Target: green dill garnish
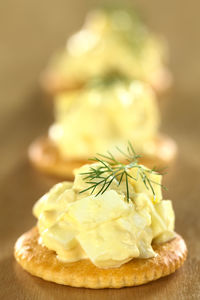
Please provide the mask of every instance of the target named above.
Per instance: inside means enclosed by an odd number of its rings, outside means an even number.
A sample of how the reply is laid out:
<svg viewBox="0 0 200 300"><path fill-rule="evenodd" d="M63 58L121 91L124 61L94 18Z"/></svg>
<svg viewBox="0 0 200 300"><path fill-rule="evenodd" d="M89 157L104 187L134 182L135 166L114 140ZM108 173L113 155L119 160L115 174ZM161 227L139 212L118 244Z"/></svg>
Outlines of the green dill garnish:
<svg viewBox="0 0 200 300"><path fill-rule="evenodd" d="M120 43L126 44L135 55L139 56L142 54L141 50L145 47L148 36L148 29L143 20L140 13L136 8L131 5L130 6L119 4L120 5L115 4L108 5L104 5L99 8L108 20L109 21L111 37L115 36L116 39L118 39Z"/></svg>
<svg viewBox="0 0 200 300"><path fill-rule="evenodd" d="M125 179L126 189L126 199L129 203L129 178L137 181L140 177L147 190L151 190L154 200L156 196L153 186L154 183L163 187L163 185L152 180L148 175L152 173L161 174L156 168L148 169L138 163L138 159L142 156L136 154L132 145L129 141L128 143L126 153L116 146L116 148L123 156L127 164L122 163L115 158L112 153L108 151L106 155L101 154L97 154L97 156L89 160L99 163L99 166L96 168L91 166L89 172L79 173L84 176L83 179L89 186L85 189L79 192L82 193L89 191L96 196L105 192L114 180L117 182L118 186L121 184L123 178ZM137 170L136 177L134 177L130 174L129 170L134 168L138 169ZM97 192L97 187L101 188Z"/></svg>
<svg viewBox="0 0 200 300"><path fill-rule="evenodd" d="M97 76L90 80L86 87L91 88L107 88L119 83L123 83L124 85L132 83L131 82L131 80L124 74L123 73L116 70L110 70L101 76Z"/></svg>

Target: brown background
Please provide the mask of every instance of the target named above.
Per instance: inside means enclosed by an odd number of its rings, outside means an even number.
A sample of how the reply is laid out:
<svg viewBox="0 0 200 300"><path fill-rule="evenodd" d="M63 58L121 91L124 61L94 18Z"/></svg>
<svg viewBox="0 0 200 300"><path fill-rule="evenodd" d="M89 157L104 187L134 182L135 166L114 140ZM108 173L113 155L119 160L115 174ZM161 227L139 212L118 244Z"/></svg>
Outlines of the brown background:
<svg viewBox="0 0 200 300"><path fill-rule="evenodd" d="M183 267L173 275L142 287L128 288L117 290L92 290L71 288L45 282L29 275L16 264L13 258L13 245L19 235L30 228L36 222L31 214L32 204L55 182L36 173L30 166L27 159L27 147L32 140L46 131L51 121L51 115L47 104L41 100L43 97L38 84L38 78L41 71L45 66L52 52L63 45L67 36L79 27L88 8L96 2L56 0L7 0L0 2L0 180L0 299L125 299L194 299L200 299L200 185L199 181L200 171L200 143L199 139L200 125L199 119L200 109L200 4L198 0L138 1L138 5L143 11L148 22L154 30L165 35L169 42L171 53L171 67L175 80L174 87L169 98L162 106L163 116L162 130L175 138L179 147L179 155L164 181L169 189L167 197L173 200L176 216L176 230L184 236L189 249L189 258Z"/></svg>

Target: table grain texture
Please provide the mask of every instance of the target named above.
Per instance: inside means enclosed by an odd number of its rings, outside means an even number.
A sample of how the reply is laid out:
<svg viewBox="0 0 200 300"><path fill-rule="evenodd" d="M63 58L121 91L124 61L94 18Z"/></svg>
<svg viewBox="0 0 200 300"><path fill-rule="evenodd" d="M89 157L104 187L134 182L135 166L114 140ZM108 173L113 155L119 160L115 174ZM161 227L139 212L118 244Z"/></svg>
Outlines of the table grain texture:
<svg viewBox="0 0 200 300"><path fill-rule="evenodd" d="M34 202L53 185L56 181L44 177L32 169L27 158L27 148L30 142L39 135L44 134L52 120L51 110L40 89L38 82L38 77L54 50L64 45L66 37L81 25L85 13L95 1L39 0L9 0L0 2L0 149L0 299L13 300L52 299L85 299L89 300L106 299L113 300L128 299L195 299L200 299L200 138L200 20L199 16L200 4L199 0L136 1L154 30L165 35L169 42L171 57L170 67L174 75L174 86L171 93L167 95L161 106L163 119L162 130L174 138L177 142L179 149L178 157L169 170L164 182L168 187L169 191L164 193L165 197L172 199L176 215L176 230L185 238L189 251L188 259L182 268L172 275L143 286L133 288L94 290L74 288L53 284L32 276L22 270L13 257L13 248L16 238L35 224L31 211Z"/></svg>

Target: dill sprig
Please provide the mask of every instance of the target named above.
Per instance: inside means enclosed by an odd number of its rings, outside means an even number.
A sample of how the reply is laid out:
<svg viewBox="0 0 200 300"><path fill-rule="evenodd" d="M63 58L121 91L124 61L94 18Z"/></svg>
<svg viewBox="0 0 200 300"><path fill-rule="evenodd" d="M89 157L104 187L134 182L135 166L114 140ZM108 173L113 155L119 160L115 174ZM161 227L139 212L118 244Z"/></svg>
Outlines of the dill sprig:
<svg viewBox="0 0 200 300"><path fill-rule="evenodd" d="M83 178L88 187L80 192L81 193L88 191L90 191L92 195L96 191L95 197L96 196L104 193L112 183L115 179L119 187L124 177L125 178L126 190L126 198L128 203L130 199L129 186L129 179L132 179L136 181L141 178L143 183L147 189L151 191L155 200L155 192L153 187L153 183L159 185L165 188L163 185L152 180L148 175L152 173L161 174L156 168L148 169L138 163L138 159L142 156L136 154L132 145L129 141L127 147L127 152L122 151L120 148L116 147L117 151L122 154L127 164L122 163L115 158L112 153L108 151L106 155L97 153L97 156L89 160L99 163L99 166L96 168L91 166L89 172L80 173L84 176ZM134 168L138 169L137 170L136 177L134 177L130 174L129 170ZM97 191L98 186L101 188Z"/></svg>

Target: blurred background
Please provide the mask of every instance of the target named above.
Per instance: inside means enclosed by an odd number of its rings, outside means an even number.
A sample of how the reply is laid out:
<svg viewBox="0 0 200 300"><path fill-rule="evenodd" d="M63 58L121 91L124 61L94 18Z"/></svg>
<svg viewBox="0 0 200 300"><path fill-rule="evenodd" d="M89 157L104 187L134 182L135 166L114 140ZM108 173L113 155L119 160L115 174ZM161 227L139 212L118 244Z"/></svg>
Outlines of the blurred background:
<svg viewBox="0 0 200 300"><path fill-rule="evenodd" d="M35 222L31 214L31 208L36 199L46 191L52 183L47 181L30 168L27 158L27 147L36 137L45 133L52 120L49 108L45 101L41 101L44 97L39 85L39 77L41 72L46 66L52 54L58 49L63 47L68 36L79 29L88 10L101 2L97 1L73 0L74 1L60 0L55 1L49 0L28 0L8 0L0 2L0 137L0 159L1 163L0 172L0 191L1 195L0 206L1 252L0 263L1 273L9 272L10 276L3 278L4 287L18 278L13 270L12 247L18 235L31 227ZM199 16L200 4L199 0L170 0L166 1L152 0L135 0L134 3L142 13L144 19L153 31L166 37L169 45L170 55L170 68L174 78L173 88L167 96L169 100L162 103L162 131L167 133L177 141L179 152L176 162L167 179L167 184L169 188L168 197L173 200L176 214L176 230L185 236L190 252L190 256L185 268L186 272L184 276L177 275L180 281L184 282L184 296L192 289L199 293L200 267L200 239L199 205L200 147L200 49L200 20ZM10 293L24 288L13 283ZM177 288L176 284L171 281L167 288ZM22 283L27 281L26 275L20 274ZM151 291L151 285L147 286L145 292ZM176 298L177 299L198 299L190 297ZM51 290L50 284L46 286L47 290ZM166 299L174 299L172 296Z"/></svg>
<svg viewBox="0 0 200 300"><path fill-rule="evenodd" d="M47 127L49 123L45 119L48 115L43 107L38 79L41 72L45 67L51 56L56 50L64 46L68 36L79 29L89 8L93 7L101 1L29 1L20 0L16 2L9 0L0 2L0 17L1 21L0 34L0 129L1 141L0 155L4 158L1 167L3 174L19 159L19 154L24 155L25 147L40 131ZM173 131L174 136L188 149L187 153L191 153L191 139L194 146L199 146L195 133L199 130L199 103L200 87L199 83L200 73L200 47L199 30L200 22L198 14L200 5L197 0L187 1L174 0L166 1L152 0L154 1L134 1L134 3L142 13L144 19L152 30L165 36L169 43L170 55L170 65L174 78L174 85L170 103L163 116L163 128L166 127L165 120L171 118L167 125L167 132ZM18 153L17 158L13 153ZM183 135L187 138L183 141ZM36 112L40 110L40 115ZM35 122L35 126L30 125Z"/></svg>

